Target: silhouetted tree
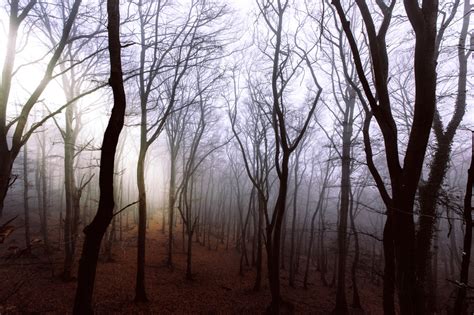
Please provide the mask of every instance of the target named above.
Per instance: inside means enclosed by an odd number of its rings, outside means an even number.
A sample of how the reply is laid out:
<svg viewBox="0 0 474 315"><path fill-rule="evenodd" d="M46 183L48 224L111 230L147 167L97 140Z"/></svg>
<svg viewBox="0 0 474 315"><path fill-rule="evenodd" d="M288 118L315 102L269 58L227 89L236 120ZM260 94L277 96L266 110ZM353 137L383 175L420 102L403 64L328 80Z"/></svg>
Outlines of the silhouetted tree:
<svg viewBox="0 0 474 315"><path fill-rule="evenodd" d="M123 127L126 105L126 100L123 82L123 77L121 55L120 32L120 9L118 0L107 0L108 28L108 35L110 62L110 76L109 83L113 92L114 103L109 121L104 134L101 151L99 182L100 194L97 212L93 220L84 230L85 237L81 256L79 264L78 279L73 314L93 314L92 303L92 298L98 258L102 239L113 217L114 203L114 169L115 155L120 133Z"/></svg>

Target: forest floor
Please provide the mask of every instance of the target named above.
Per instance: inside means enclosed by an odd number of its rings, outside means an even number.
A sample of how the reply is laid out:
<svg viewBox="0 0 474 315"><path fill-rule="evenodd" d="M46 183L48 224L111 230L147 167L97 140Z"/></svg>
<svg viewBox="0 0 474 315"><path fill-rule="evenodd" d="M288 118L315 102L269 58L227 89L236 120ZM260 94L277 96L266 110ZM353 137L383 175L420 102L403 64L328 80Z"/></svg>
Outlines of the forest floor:
<svg viewBox="0 0 474 315"><path fill-rule="evenodd" d="M240 255L235 249L225 249L225 245L210 249L195 242L193 248L193 263L194 281L185 280L186 256L183 252L179 229L174 258L175 269L171 270L165 265L166 251L166 236L162 233L156 220L151 220L147 236L146 273L146 288L150 302L144 305L137 305L133 302L136 265L136 228L124 234L124 240L114 245L112 262L101 261L98 266L94 296L94 307L96 314L263 314L270 301L270 294L266 277L262 278L262 289L259 293L252 290L256 272L249 267L245 270L243 277L238 275ZM66 314L71 312L73 303L76 285L76 281L64 282L60 279L62 263L62 252L57 250L49 257L43 254L41 248L34 250L33 257L8 258L8 249L22 238L18 230L0 249L0 314L34 313L39 314ZM309 288L305 290L302 286L302 280L298 279L295 288L289 288L287 275L284 270L281 275L282 293L285 300L293 304L295 313L300 314L330 314L334 306L336 287L324 287L319 278L319 273L312 270ZM382 314L382 289L360 278L361 298L366 314ZM351 300L351 289L346 296ZM82 248L78 247L78 257Z"/></svg>

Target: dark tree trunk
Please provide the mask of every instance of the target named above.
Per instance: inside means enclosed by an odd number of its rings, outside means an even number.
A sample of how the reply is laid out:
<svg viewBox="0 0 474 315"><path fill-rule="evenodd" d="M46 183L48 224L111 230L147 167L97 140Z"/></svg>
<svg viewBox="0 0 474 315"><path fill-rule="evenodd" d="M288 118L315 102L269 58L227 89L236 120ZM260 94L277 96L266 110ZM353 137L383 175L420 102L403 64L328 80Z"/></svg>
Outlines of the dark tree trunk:
<svg viewBox="0 0 474 315"><path fill-rule="evenodd" d="M145 288L145 257L146 235L146 229L147 211L144 168L146 149L145 150L146 143L142 143L137 164L137 182L139 198L138 209L138 213L139 217L138 222L138 233L137 256L137 268L136 279L135 298L135 302L139 303L148 301ZM142 142L146 142L143 137L147 135L142 135Z"/></svg>
<svg viewBox="0 0 474 315"><path fill-rule="evenodd" d="M466 40L469 28L470 14L470 0L465 0L464 7L463 22L458 43L458 57L459 69L457 87L457 93L453 116L447 125L445 130L440 113L436 111L433 128L437 144L433 159L430 165L430 170L427 182L421 185L419 193L420 197L420 209L419 230L417 234L417 276L422 282L422 289L419 294L421 294L424 302L423 308L425 312L429 312L434 303L431 289L433 285L427 269L433 256L430 251L435 231L437 211L436 210L440 192L451 158L452 144L457 130L464 116L466 109L467 63L470 52L466 50ZM452 13L452 17L456 13L459 2L453 4ZM437 43L439 47L441 40L440 35L445 33L444 32L438 33Z"/></svg>
<svg viewBox="0 0 474 315"><path fill-rule="evenodd" d="M387 216L387 220L384 227L383 235L383 239L384 257L385 263L383 287L383 307L385 315L395 315L395 303L394 299L395 295L395 257L393 240L392 221L391 216L388 212Z"/></svg>
<svg viewBox="0 0 474 315"><path fill-rule="evenodd" d="M351 179L350 180L351 170L351 156L352 134L353 113L356 95L354 90L349 87L349 98L345 100L344 118L343 122L342 145L342 154L341 158L342 162L341 173L341 188L338 233L338 271L335 314L348 314L348 309L346 295L345 291L346 287L345 275L347 258L347 227L350 203Z"/></svg>
<svg viewBox="0 0 474 315"><path fill-rule="evenodd" d="M353 292L352 307L356 309L362 310L362 307L360 299L358 283L357 278L357 272L360 256L360 252L359 237L355 222L355 216L354 201L351 197L350 213L350 217L351 231L354 237L354 252L355 250L353 262L351 268L351 274L352 286Z"/></svg>
<svg viewBox="0 0 474 315"><path fill-rule="evenodd" d="M192 269L192 240L193 232L195 232L191 229L187 234L187 247L186 266L186 279L189 280L193 280Z"/></svg>
<svg viewBox="0 0 474 315"><path fill-rule="evenodd" d="M295 156L294 177L293 205L292 220L290 240L290 246L289 269L289 286L294 288L295 276L295 252L296 230L297 216L298 194L298 189L300 183L298 179L299 171L299 154L302 150L298 150Z"/></svg>
<svg viewBox="0 0 474 315"><path fill-rule="evenodd" d="M308 245L307 256L305 268L305 271L303 283L303 286L306 290L308 287L309 269L312 256L312 252L314 240L315 221L318 211L316 210L313 214L311 221L310 233Z"/></svg>
<svg viewBox="0 0 474 315"><path fill-rule="evenodd" d="M257 243L256 266L256 277L254 286L254 290L258 292L261 288L262 268L262 251L263 243L262 236L263 230L262 232L263 219L265 208L265 201L263 197L262 197L259 192L258 197L258 215L257 238Z"/></svg>
<svg viewBox="0 0 474 315"><path fill-rule="evenodd" d="M286 201L288 185L289 169L288 170L289 158L289 153L283 153L281 168L281 173L279 177L280 188L279 186L278 196L274 210L276 214L275 226L271 225L267 226L267 253L268 275L269 282L272 300L268 312L272 313L279 314L282 301L280 287L280 267L281 231L286 205Z"/></svg>
<svg viewBox="0 0 474 315"><path fill-rule="evenodd" d="M119 0L107 0L108 24L108 36L111 72L109 83L113 90L114 104L109 122L105 131L101 151L99 183L100 191L99 203L96 215L92 221L84 230L85 238L81 258L79 263L78 280L73 312L78 315L87 314L93 314L92 303L92 298L98 258L101 242L104 235L113 217L114 201L114 170L115 154L120 134L123 127L126 104L126 98L123 83L121 57Z"/></svg>
<svg viewBox="0 0 474 315"><path fill-rule="evenodd" d="M383 18L378 31L374 26L374 20L365 0L356 0L366 28L374 81L374 87L370 85L364 70L359 49L340 1L332 0L335 6L351 49L354 62L366 99L361 99L365 107L366 119L373 114L382 133L386 155L386 161L390 176L391 196L373 160L370 137L367 137L369 131L364 131L364 139L367 163L383 200L388 209L394 209L391 222L393 234L395 259L396 279L401 314L422 314L424 310L423 274L417 275L419 264L426 263L417 258L414 216L414 204L435 112L437 77L436 73L437 57L436 47L437 31L438 1L404 1L405 11L415 34L414 73L415 81L415 95L413 120L405 153L402 164L400 160L397 125L393 116L388 83L389 63L385 36L389 27L396 1L381 5Z"/></svg>

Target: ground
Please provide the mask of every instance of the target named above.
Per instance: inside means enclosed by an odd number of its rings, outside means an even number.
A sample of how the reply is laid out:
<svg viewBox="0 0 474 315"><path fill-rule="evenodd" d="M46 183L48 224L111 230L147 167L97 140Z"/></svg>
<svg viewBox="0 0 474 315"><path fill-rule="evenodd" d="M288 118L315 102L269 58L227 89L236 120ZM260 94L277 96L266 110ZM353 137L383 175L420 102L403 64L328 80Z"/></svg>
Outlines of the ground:
<svg viewBox="0 0 474 315"><path fill-rule="evenodd" d="M222 244L217 251L195 243L193 249L193 261L194 281L185 280L185 257L179 238L176 243L175 266L172 271L165 265L166 249L166 237L161 231L156 221L152 220L147 234L146 284L149 303L144 305L133 304L136 264L136 229L130 230L124 236L124 241L114 246L112 262L101 261L98 266L94 296L94 308L97 314L218 314L263 314L270 301L270 294L266 278L264 278L262 290L258 292L252 291L255 273L251 268L246 269L243 277L238 275L240 255L235 249L226 249ZM40 247L34 250L34 257L6 258L9 254L8 248L22 240L21 233L17 232L12 235L7 243L2 245L0 263L0 314L33 313L67 314L71 312L75 293L76 281L64 282L59 278L63 254L56 250L48 260ZM334 307L335 287L324 287L319 280L319 274L313 270L309 288L303 289L301 281L297 281L296 289L288 287L288 278L283 270L282 277L282 293L286 301L292 303L296 314L329 314ZM360 279L361 299L367 314L381 314L382 290L369 282ZM351 292L348 288L348 299L350 302Z"/></svg>

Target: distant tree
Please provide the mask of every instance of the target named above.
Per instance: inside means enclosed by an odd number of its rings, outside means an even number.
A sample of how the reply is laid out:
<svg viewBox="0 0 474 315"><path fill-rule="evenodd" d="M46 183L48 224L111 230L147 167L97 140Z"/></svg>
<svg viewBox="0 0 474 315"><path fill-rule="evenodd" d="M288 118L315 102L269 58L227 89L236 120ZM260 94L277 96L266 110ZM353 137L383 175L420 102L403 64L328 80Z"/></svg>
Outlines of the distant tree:
<svg viewBox="0 0 474 315"><path fill-rule="evenodd" d="M313 257L313 251L315 240L316 220L319 213L320 217L320 224L322 228L319 234L321 242L323 242L324 224L323 208L325 199L326 199L330 179L335 169L334 162L332 156L332 146L329 146L328 152L328 156L325 162L319 165L320 170L319 170L320 188L318 198L310 220L310 228L307 253L303 283L304 289L308 288L309 273L310 267L310 263ZM319 256L321 257L318 262L324 261L325 254L323 247ZM326 281L324 277L325 270L321 270L321 278L324 285L327 285ZM312 184L313 174L315 165L313 161L312 166L310 182ZM308 188L313 189L313 184ZM319 269L325 269L324 267Z"/></svg>
<svg viewBox="0 0 474 315"><path fill-rule="evenodd" d="M29 169L27 145L26 143L23 148L23 193L24 209L25 231L25 243L27 251L30 252L31 248L31 243L30 222L30 218L29 195Z"/></svg>
<svg viewBox="0 0 474 315"><path fill-rule="evenodd" d="M238 83L238 73L234 71L232 78L232 97L226 99L229 109L229 118L232 130L244 163L246 174L257 192L257 206L258 212L257 227L256 231L257 235L256 272L256 277L254 285L254 290L259 291L261 287L262 271L263 238L264 230L263 231L264 217L268 211L270 185L269 180L270 173L273 168L273 163L271 159L274 153L272 150L273 144L269 142L269 134L271 131L271 125L266 115L265 109L259 101L261 91L259 85L248 79L249 100L242 102L240 97L241 93L241 89Z"/></svg>
<svg viewBox="0 0 474 315"><path fill-rule="evenodd" d="M177 172L178 154L182 148L186 125L189 119L189 107L181 110L172 115L167 121L165 126L167 138L167 142L170 155L170 173L168 199L168 241L167 264L171 269L173 266L173 233L175 222L175 211L177 195L176 189L177 177Z"/></svg>

